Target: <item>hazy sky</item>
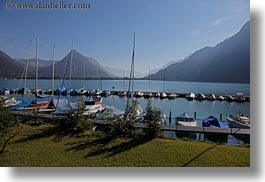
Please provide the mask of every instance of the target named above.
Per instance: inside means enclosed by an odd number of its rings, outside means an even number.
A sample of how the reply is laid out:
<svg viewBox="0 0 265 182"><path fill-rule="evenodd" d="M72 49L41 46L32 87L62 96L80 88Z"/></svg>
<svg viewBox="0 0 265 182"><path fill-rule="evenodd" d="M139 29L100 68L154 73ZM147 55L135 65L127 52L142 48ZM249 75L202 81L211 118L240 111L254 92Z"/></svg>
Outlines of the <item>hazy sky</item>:
<svg viewBox="0 0 265 182"><path fill-rule="evenodd" d="M39 58L44 59L52 59L52 45L56 42L56 58L60 61L70 50L72 37L75 36L74 47L84 55L92 57L98 60L101 65L108 66L114 68L129 69L129 65L131 60L132 48L133 32L136 31L136 54L135 71L142 72L148 72L149 64L152 69L159 67L172 60L178 60L187 56L197 50L206 46L213 46L239 31L243 24L250 19L249 4L249 0L84 0L68 1L64 0L64 2L89 3L92 8L85 10L29 10L7 9L5 5L7 1L3 0L0 3L0 49L14 58L22 57L26 58L26 50L30 45L31 51L30 57L35 57L35 40L37 35L39 35L40 41ZM14 0L11 2L38 2L27 0ZM51 2L42 0L41 3Z"/></svg>

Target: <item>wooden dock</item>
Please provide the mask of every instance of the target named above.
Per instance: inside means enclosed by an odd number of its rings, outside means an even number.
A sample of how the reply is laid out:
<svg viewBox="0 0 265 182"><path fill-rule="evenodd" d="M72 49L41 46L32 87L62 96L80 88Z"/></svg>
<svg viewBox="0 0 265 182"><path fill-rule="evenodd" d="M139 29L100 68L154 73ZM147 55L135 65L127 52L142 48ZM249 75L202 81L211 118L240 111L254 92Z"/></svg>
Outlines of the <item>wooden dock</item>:
<svg viewBox="0 0 265 182"><path fill-rule="evenodd" d="M203 134L208 133L222 134L241 135L250 135L250 129L234 128L220 128L202 127L196 127L182 126L166 125L162 125L161 128L162 131L171 131L176 132L180 131L184 132L203 133ZM102 121L104 120L99 120L94 123L97 125L109 125L113 124L112 122ZM147 128L147 124L145 123L135 123L135 127L139 129L143 129Z"/></svg>

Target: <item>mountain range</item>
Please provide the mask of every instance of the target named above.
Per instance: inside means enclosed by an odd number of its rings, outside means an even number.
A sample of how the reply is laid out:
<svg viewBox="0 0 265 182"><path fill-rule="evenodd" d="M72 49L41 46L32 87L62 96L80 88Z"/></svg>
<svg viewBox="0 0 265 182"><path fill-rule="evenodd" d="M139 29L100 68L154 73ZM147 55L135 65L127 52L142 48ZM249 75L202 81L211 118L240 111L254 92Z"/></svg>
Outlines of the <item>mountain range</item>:
<svg viewBox="0 0 265 182"><path fill-rule="evenodd" d="M163 80L179 81L202 82L215 82L246 83L250 83L250 22L248 21L240 30L240 31L233 36L225 40L213 47L205 47L195 52L187 58L181 62L174 63L163 69L154 74L151 74L144 78L148 79Z"/></svg>

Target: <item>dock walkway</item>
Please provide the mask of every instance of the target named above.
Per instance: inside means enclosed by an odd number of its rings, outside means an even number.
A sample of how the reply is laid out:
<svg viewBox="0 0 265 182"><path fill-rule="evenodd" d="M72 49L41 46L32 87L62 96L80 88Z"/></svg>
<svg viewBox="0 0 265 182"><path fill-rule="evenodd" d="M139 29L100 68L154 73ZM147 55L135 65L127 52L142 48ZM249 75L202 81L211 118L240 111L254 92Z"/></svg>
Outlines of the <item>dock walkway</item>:
<svg viewBox="0 0 265 182"><path fill-rule="evenodd" d="M218 128L204 127L196 126L198 127L186 126L167 125L162 125L161 128L162 131L175 131L173 132L181 131L185 132L204 133L211 133L222 134L241 135L250 135L250 129L234 128ZM95 124L100 125L111 125L112 123L113 122L108 122L103 120L99 120L95 122ZM135 123L135 127L139 129L143 129L147 128L147 124L145 123Z"/></svg>

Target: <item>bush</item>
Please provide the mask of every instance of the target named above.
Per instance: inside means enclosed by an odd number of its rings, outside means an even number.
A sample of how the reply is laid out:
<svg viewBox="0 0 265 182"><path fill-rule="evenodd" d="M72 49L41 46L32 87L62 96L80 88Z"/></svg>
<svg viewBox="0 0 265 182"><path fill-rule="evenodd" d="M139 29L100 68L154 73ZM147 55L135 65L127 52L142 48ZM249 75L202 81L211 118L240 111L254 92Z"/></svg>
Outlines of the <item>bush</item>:
<svg viewBox="0 0 265 182"><path fill-rule="evenodd" d="M0 154L1 154L5 152L6 145L7 146L11 140L12 139L18 134L18 131L15 130L18 129L18 123L17 121L9 110L1 106L0 107Z"/></svg>
<svg viewBox="0 0 265 182"><path fill-rule="evenodd" d="M81 101L78 104L78 109L73 111L69 112L69 114L66 118L60 119L57 122L57 127L59 131L63 131L68 134L77 134L85 132L85 130L91 129L93 126L93 120L85 118L84 114L83 116L84 110L84 104L83 100L79 100Z"/></svg>

